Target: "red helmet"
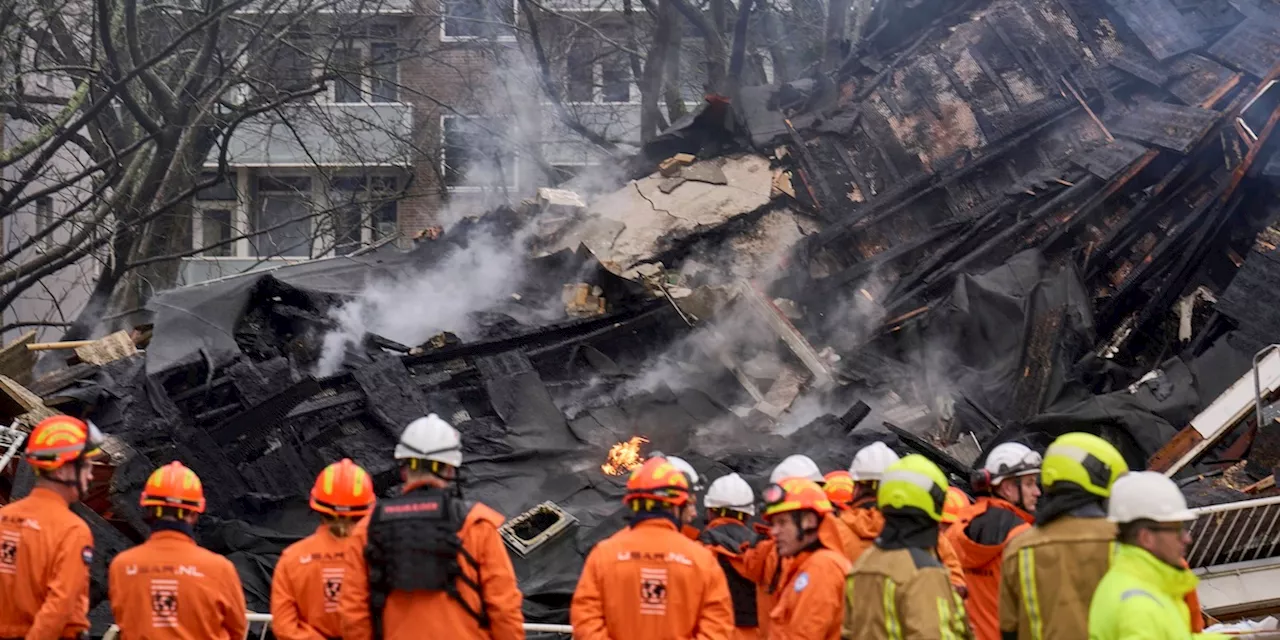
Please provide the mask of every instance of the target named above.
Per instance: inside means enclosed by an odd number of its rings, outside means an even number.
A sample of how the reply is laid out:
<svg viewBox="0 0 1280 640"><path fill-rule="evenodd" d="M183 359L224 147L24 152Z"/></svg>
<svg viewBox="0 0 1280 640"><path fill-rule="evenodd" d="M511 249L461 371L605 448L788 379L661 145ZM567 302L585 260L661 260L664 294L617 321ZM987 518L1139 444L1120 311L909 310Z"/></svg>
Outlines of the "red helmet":
<svg viewBox="0 0 1280 640"><path fill-rule="evenodd" d="M766 488L762 496L766 504L764 517L767 521L778 514L797 511L812 511L820 515L832 513L835 509L823 489L814 481L799 477L785 478L779 482Z"/></svg>
<svg viewBox="0 0 1280 640"><path fill-rule="evenodd" d="M850 472L841 470L836 470L825 475L823 488L825 493L832 503L839 505L846 506L852 503L854 498L854 481Z"/></svg>
<svg viewBox="0 0 1280 640"><path fill-rule="evenodd" d="M310 495L310 507L320 513L332 516L362 517L371 511L376 500L372 479L366 471L349 459L345 458L328 466L318 475Z"/></svg>
<svg viewBox="0 0 1280 640"><path fill-rule="evenodd" d="M65 415L56 415L40 421L31 432L26 447L25 458L32 467L44 471L56 470L68 463L97 456L104 439L101 433L91 422L87 422Z"/></svg>
<svg viewBox="0 0 1280 640"><path fill-rule="evenodd" d="M197 513L204 513L206 503L200 479L195 473L180 462L174 461L155 470L144 487L141 495L140 504L144 507L170 507L188 510Z"/></svg>
<svg viewBox="0 0 1280 640"><path fill-rule="evenodd" d="M627 491L623 501L629 503L637 499L649 499L681 507L689 501L690 484L688 477L664 458L654 457L632 471L627 483Z"/></svg>

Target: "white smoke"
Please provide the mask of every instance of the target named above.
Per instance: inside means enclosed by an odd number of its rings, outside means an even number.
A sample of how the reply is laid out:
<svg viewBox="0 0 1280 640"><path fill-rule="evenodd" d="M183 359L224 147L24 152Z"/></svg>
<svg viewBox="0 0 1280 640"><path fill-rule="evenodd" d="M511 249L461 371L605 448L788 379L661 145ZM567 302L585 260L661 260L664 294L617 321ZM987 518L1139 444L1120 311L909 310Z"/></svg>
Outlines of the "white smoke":
<svg viewBox="0 0 1280 640"><path fill-rule="evenodd" d="M407 345L418 345L443 331L451 331L464 341L474 336L475 326L470 314L490 309L510 299L524 281L524 244L530 233L528 225L511 240L502 240L486 235L470 238L467 246L456 250L428 270L370 283L355 299L332 311L330 315L338 326L324 337L322 351L316 374L322 377L335 374L342 365L346 349L359 344L367 334L373 333Z"/></svg>

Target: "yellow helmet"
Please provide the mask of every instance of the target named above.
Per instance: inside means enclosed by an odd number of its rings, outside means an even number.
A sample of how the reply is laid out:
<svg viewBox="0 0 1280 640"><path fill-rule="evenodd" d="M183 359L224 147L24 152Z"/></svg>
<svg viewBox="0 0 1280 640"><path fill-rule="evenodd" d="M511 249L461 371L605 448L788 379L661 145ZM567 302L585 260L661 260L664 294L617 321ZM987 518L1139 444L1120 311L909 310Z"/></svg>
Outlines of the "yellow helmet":
<svg viewBox="0 0 1280 640"><path fill-rule="evenodd" d="M1100 498L1108 498L1114 481L1128 471L1127 463L1117 449L1107 441L1097 436L1080 431L1061 435L1046 449L1041 470L1041 481L1046 491L1052 491L1056 483L1071 483Z"/></svg>
<svg viewBox="0 0 1280 640"><path fill-rule="evenodd" d="M943 510L949 486L945 475L930 459L918 454L911 454L886 468L879 484L877 496L878 505L882 510L886 508L897 509L914 508L924 512L937 522L943 518Z"/></svg>

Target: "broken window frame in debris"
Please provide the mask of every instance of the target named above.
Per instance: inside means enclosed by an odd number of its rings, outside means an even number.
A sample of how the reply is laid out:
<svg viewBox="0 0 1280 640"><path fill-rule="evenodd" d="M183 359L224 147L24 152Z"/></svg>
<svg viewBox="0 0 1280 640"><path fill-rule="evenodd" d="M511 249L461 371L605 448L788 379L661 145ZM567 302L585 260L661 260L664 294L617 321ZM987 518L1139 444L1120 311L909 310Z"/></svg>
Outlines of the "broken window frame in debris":
<svg viewBox="0 0 1280 640"><path fill-rule="evenodd" d="M518 189L520 184L519 153L514 149L515 143L509 133L514 120L504 117L470 117L442 113L440 123L440 179L450 192L513 191ZM500 170L505 184L464 184L469 178L470 165L464 168L450 158L459 151L464 153L483 146L501 146L501 153L497 153L501 166L494 169ZM474 144L466 139L466 132L454 129L460 126L478 127L480 135L498 139L495 145ZM451 143L450 135L462 135L463 139ZM464 161L469 164L470 158L464 157ZM490 149L480 149L483 154Z"/></svg>
<svg viewBox="0 0 1280 640"><path fill-rule="evenodd" d="M499 529L499 533L506 545L519 556L524 557L554 540L576 529L579 523L576 518L552 501L545 501L519 515L506 521ZM543 514L550 514L556 518L554 522L541 530L533 537L527 538L517 533L517 528Z"/></svg>

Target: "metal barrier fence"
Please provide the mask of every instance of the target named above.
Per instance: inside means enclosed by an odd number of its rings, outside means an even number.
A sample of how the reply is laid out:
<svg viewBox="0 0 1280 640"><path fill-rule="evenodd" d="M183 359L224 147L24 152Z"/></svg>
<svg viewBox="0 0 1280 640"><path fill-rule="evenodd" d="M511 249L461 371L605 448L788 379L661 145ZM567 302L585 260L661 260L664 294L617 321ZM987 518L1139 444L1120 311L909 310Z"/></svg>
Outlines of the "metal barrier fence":
<svg viewBox="0 0 1280 640"><path fill-rule="evenodd" d="M572 635L572 625L567 625L527 623L523 625L525 633L559 634L564 635ZM259 640L264 640L270 628L271 614L252 612L247 612L247 619L251 626L259 623L261 627L257 636ZM103 640L117 640L119 633L118 625L112 624L103 636Z"/></svg>
<svg viewBox="0 0 1280 640"><path fill-rule="evenodd" d="M1266 498L1219 504L1193 509L1199 518L1191 525L1192 544L1186 555L1191 568L1198 568L1275 557L1280 549L1280 497Z"/></svg>

